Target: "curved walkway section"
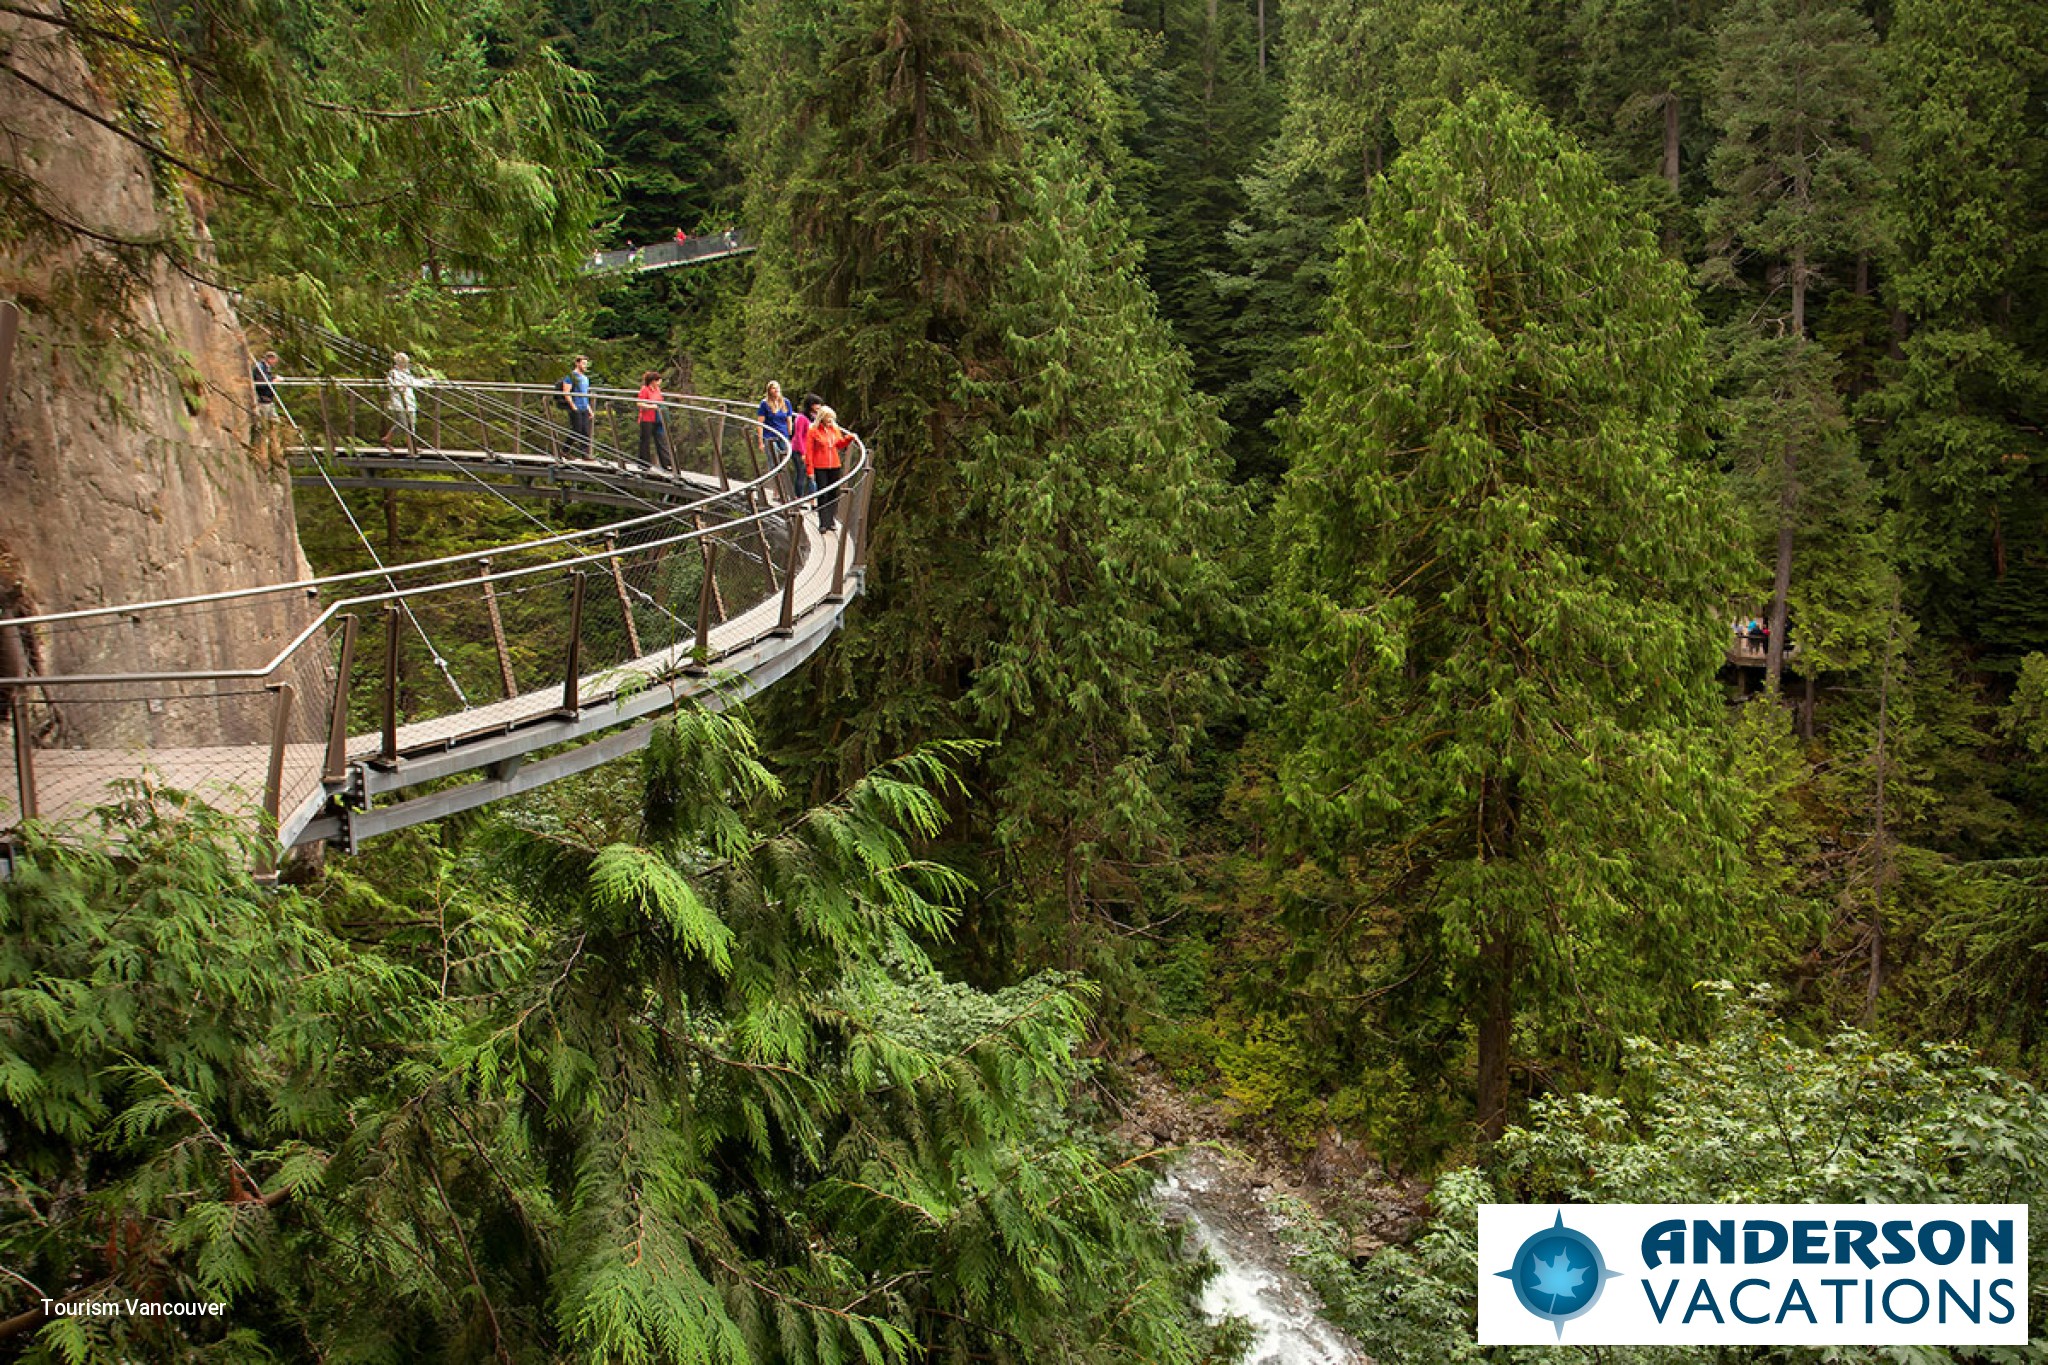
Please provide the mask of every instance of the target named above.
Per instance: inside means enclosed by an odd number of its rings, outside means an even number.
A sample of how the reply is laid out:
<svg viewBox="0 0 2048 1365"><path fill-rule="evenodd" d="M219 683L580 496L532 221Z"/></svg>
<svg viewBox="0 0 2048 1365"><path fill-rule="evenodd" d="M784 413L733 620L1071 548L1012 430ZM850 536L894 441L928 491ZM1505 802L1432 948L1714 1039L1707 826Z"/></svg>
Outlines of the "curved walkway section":
<svg viewBox="0 0 2048 1365"><path fill-rule="evenodd" d="M498 516L529 521L533 535L465 554L210 595L0 621L5 771L0 773L0 838L26 818L71 819L156 788L267 821L285 844L358 840L520 793L642 746L655 716L688 699L718 708L750 695L795 670L837 627L864 577L870 457L857 441L843 479L824 493L836 505L836 528L820 530L816 497L795 498L789 454L734 404L693 398L668 401L642 463L634 394L598 388L589 430L573 429L546 386L436 383L395 393L385 380L279 381L287 418L270 437L292 462L300 497L335 498L373 560L382 524L361 524L362 490L382 490L388 508L444 515L450 497L489 500ZM589 529L556 530L538 513L553 502L607 509ZM196 653L225 663L198 670L176 665Z"/></svg>

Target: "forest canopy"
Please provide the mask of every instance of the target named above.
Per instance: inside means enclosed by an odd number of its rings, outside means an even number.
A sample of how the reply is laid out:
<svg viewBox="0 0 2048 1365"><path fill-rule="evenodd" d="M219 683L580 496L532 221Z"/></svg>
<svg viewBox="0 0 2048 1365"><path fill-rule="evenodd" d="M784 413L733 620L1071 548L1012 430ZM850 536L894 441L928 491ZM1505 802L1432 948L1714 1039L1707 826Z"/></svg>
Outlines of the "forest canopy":
<svg viewBox="0 0 2048 1365"><path fill-rule="evenodd" d="M13 255L88 242L64 288L22 304L90 324L120 315L162 262L241 292L242 320L304 373L339 363L278 319L329 327L461 376L554 379L571 355L726 399L817 392L877 455L870 558L843 632L741 714L678 711L636 760L383 842L282 889L257 882L265 836L145 783L91 828L25 827L0 901L0 1359L1200 1362L1233 1358L1245 1334L1200 1312L1206 1266L1153 1202L1179 1131L1145 1143L1133 1096L1158 1086L1281 1164L1323 1169L1340 1150L1403 1210L1319 1198L1297 1230L1328 1315L1378 1359L1482 1359L1472 1337L1474 1208L1487 1200L2025 1200L2039 1266L2048 1246L2048 297L2048 6L2002 0L591 0L587 3L213 0L178 8L92 2L11 9L0 81L143 147L176 230L149 242L57 217L32 173L0 175L0 242ZM591 275L591 251L735 228L750 250L687 271ZM511 535L496 509L387 520L384 556L426 559ZM363 569L368 507L300 497L300 539L320 570ZM62 1317L38 1305L137 1294L229 1302L225 1323ZM78 50L103 106L36 85L38 43ZM1756 1136L1785 1121L1826 1139L1824 1166Z"/></svg>

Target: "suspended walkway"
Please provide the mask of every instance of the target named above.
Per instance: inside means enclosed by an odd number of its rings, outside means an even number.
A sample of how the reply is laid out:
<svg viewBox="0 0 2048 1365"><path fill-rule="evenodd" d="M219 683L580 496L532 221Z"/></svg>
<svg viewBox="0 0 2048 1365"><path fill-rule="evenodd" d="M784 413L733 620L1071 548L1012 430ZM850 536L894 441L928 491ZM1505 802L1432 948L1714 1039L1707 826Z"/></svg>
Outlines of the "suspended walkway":
<svg viewBox="0 0 2048 1365"><path fill-rule="evenodd" d="M691 396L662 404L667 448L640 462L634 392L596 388L592 437L572 434L550 386L442 382L417 389L411 422L397 423L385 379L279 380L287 421L276 432L298 489L332 493L371 557L376 542L354 511L382 500L387 516L443 519L481 508L528 523L530 534L473 552L237 591L0 621L0 842L26 818L67 821L155 786L267 821L285 845L358 841L538 787L642 747L657 716L685 700L721 708L772 684L802 664L838 626L864 579L872 461L857 439L835 484L837 528L820 530L816 495L798 498L787 446L764 439L750 406ZM197 670L163 664L195 657L195 639L225 663ZM587 527L559 530L540 514L552 506Z"/></svg>

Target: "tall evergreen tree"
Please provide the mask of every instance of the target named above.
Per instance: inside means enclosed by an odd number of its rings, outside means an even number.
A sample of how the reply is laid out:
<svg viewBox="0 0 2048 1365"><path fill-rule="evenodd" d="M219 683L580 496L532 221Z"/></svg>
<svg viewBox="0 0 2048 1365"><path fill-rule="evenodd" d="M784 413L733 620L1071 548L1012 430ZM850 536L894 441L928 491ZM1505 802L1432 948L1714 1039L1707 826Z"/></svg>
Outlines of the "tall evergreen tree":
<svg viewBox="0 0 2048 1365"><path fill-rule="evenodd" d="M1864 146L1875 128L1874 40L1869 23L1849 0L1737 0L1725 17L1717 38L1714 113L1723 135L1710 160L1717 195L1705 212L1711 250L1706 278L1723 285L1740 286L1751 258L1761 257L1774 296L1781 285L1788 304L1784 314L1767 305L1752 320L1767 335L1788 335L1794 344L1779 351L1785 375L1772 383L1793 402L1832 409L1835 399L1815 377L1827 364L1806 350L1809 298L1832 256L1871 249L1875 241L1874 170ZM1766 673L1773 692L1781 683L1796 541L1805 489L1826 481L1802 471L1802 460L1828 454L1780 440L1772 496L1777 508ZM1811 410L1780 417L1788 427L1812 430L1828 425L1826 411Z"/></svg>
<svg viewBox="0 0 2048 1365"><path fill-rule="evenodd" d="M1903 340L1893 374L1869 407L1883 425L1879 454L1889 492L1902 512L1901 555L1916 597L1932 608L1942 629L1998 636L1990 651L2003 668L2048 643L2048 585L2034 566L2048 550L2041 530L2048 493L2048 342L2037 323L2048 300L2041 264L2048 246L2048 136L2037 114L2048 85L2048 17L2038 5L1997 0L1961 7L1903 0L1895 8L1885 56L1889 110L1884 160L1896 187L1889 199L1886 286Z"/></svg>
<svg viewBox="0 0 2048 1365"><path fill-rule="evenodd" d="M796 713L806 732L828 717L826 763L857 768L913 739L966 734L1000 740L981 773L990 802L959 830L1045 930L1043 951L1077 961L1094 908L1134 899L1129 865L1154 860L1176 837L1169 779L1205 715L1217 707L1222 667L1213 639L1230 617L1217 550L1226 515L1214 414L1190 389L1186 359L1157 320L1121 211L1091 155L1100 89L1068 41L1087 19L1039 5L990 6L955 0L861 0L831 15L809 96L760 102L766 118L796 109L791 175L763 205L780 260L765 261L757 317L778 320L787 363L827 394L878 454L871 596ZM1088 7L1100 22L1116 13L1106 1Z"/></svg>
<svg viewBox="0 0 2048 1365"><path fill-rule="evenodd" d="M1146 271L1164 318L1195 359L1195 382L1204 392L1219 396L1229 387L1235 368L1224 347L1235 313L1218 288L1218 276L1232 264L1228 230L1245 208L1240 180L1275 127L1279 103L1279 74L1262 69L1252 17L1238 5L1211 0L1175 0L1159 9L1158 55L1141 88L1144 120L1131 139L1134 161L1145 168L1143 235Z"/></svg>
<svg viewBox="0 0 2048 1365"><path fill-rule="evenodd" d="M1383 968L1389 981L1440 981L1452 991L1450 1027L1476 1030L1477 1118L1488 1135L1505 1124L1518 1020L1552 1043L1568 1021L1592 1036L1686 1013L1691 982L1723 958L1733 937L1728 890L1737 877L1734 806L1714 736L1720 704L1711 681L1723 643L1714 622L1727 582L1728 517L1700 467L1705 370L1702 334L1679 275L1641 222L1629 220L1597 164L1509 95L1487 89L1452 111L1386 175L1366 224L1348 231L1328 332L1311 347L1275 531L1287 552L1278 596L1279 812L1292 846L1349 878L1358 906L1314 927L1336 952L1361 916L1400 917L1407 958Z"/></svg>

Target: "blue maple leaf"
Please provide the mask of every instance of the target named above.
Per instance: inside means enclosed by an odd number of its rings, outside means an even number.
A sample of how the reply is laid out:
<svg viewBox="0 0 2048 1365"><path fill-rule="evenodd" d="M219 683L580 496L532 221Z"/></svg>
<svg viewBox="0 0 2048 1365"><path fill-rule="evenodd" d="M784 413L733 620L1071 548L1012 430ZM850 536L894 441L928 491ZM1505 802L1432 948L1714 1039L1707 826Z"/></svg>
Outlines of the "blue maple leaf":
<svg viewBox="0 0 2048 1365"><path fill-rule="evenodd" d="M1549 1295L1554 1312L1560 1299L1573 1300L1579 1297L1579 1289L1588 1271L1588 1267L1571 1267L1569 1251L1561 1249L1554 1258L1547 1262L1541 1257L1532 1258L1532 1287L1534 1292Z"/></svg>

